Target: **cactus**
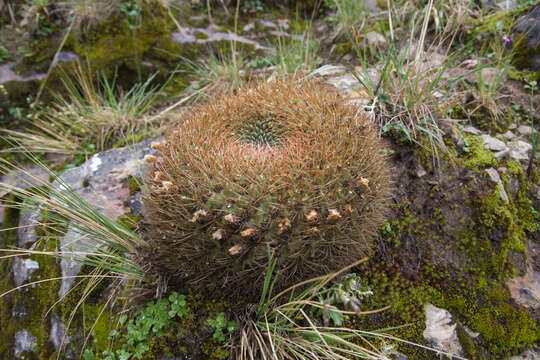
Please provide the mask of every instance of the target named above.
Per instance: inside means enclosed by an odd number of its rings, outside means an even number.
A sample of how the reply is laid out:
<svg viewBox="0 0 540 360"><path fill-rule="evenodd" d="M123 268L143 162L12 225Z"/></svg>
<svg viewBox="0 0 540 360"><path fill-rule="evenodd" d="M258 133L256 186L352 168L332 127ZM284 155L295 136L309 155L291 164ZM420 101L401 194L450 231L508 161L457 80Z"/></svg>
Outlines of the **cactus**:
<svg viewBox="0 0 540 360"><path fill-rule="evenodd" d="M149 189L145 198L153 253L149 263L153 271L173 285L195 284L202 289L226 288L229 292L256 295L261 289L270 252L277 261L277 281L275 287L281 289L300 281L335 270L369 254L374 239L383 220L389 195L389 165L381 150L381 143L373 126L368 119L339 95L333 87L318 81L300 81L290 78L267 83L258 83L187 110L179 124L169 132L164 142L152 144L159 154L148 161L150 168L147 181Z"/></svg>

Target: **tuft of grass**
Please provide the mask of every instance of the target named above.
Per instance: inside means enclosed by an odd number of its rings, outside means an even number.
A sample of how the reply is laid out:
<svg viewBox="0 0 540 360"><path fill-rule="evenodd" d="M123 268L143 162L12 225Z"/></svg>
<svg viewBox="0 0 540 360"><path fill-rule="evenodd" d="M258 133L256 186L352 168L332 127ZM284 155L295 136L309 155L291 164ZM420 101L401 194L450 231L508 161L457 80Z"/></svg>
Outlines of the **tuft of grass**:
<svg viewBox="0 0 540 360"><path fill-rule="evenodd" d="M230 51L225 50L209 51L209 57L205 60L197 62L182 56L179 56L186 70L185 71L194 78L194 82L187 89L203 96L211 96L211 95L225 92L227 89L240 87L246 81L244 68L245 60L243 53L235 50L235 47L232 43Z"/></svg>
<svg viewBox="0 0 540 360"><path fill-rule="evenodd" d="M329 292L334 291L335 286L330 287L331 282L351 269L366 261L366 257L336 272L301 282L275 295L272 293L275 281L274 274L276 262L269 251L269 262L259 303L254 314L240 326L240 344L236 351L236 358L242 360L253 360L257 359L272 360L297 359L322 360L349 359L389 359L395 343L400 342L430 350L442 355L457 359L463 358L403 340L389 334L392 329L365 331L344 326L338 321L336 327L321 323L314 310L321 310L333 313L335 317L368 315L387 310L389 307L368 311L360 311L356 304L352 311L344 310L323 300ZM344 303L355 304L360 302L356 288L348 289L338 286L337 290Z"/></svg>
<svg viewBox="0 0 540 360"><path fill-rule="evenodd" d="M148 243L141 237L122 223L111 220L90 205L66 183L32 154L25 153L29 160L49 174L53 182L44 181L34 176L16 164L0 158L0 174L6 174L15 171L23 177L28 188L0 182L0 192L10 192L16 200L2 202L4 207L29 211L47 213L47 220L34 225L44 230L39 239L40 242L57 241L58 232L67 231L73 236L67 245L59 247L54 251L43 251L21 248L10 248L0 249L0 259L22 256L29 257L41 255L64 259L89 267L90 272L85 275L64 276L40 279L14 288L0 294L1 297L24 288L47 282L73 279L76 283L53 306L59 303L77 287L82 286L81 296L74 307L67 324L69 328L78 310L89 298L102 282L112 280L114 284L102 310L97 318L96 323L107 307L116 301L118 296L151 283L144 268L137 260L143 249L148 249ZM131 295L140 295L144 292L140 291ZM91 331L84 341L88 342ZM8 231L13 229L2 229L1 231Z"/></svg>
<svg viewBox="0 0 540 360"><path fill-rule="evenodd" d="M292 30L292 34L286 34L282 29L277 39L277 43L273 49L269 59L269 64L274 66L280 76L308 72L314 69L318 63L319 44L315 39L310 24L302 24L297 15L296 21L291 24Z"/></svg>
<svg viewBox="0 0 540 360"><path fill-rule="evenodd" d="M65 95L56 94L52 105L43 109L33 121L33 127L25 132L6 130L9 139L15 143L19 143L27 150L34 152L44 152L74 155L92 150L101 151L110 147L115 143L133 133L147 129L158 119L147 121L145 115L156 100L162 87L151 84L156 74L150 77L143 83L138 83L126 92L116 86L116 75L110 80L103 76L99 81L94 80L89 69L84 71L79 63L70 74L64 73L61 79L65 90Z"/></svg>

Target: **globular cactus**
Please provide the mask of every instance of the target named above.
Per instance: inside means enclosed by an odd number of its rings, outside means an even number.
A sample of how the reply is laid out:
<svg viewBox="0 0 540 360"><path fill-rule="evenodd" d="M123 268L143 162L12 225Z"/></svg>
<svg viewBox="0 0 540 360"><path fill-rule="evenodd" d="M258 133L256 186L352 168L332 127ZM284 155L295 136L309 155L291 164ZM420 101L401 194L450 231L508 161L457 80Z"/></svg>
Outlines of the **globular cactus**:
<svg viewBox="0 0 540 360"><path fill-rule="evenodd" d="M277 260L276 273L277 277L276 288L284 288L301 280L336 270L368 254L383 219L389 195L389 166L381 149L381 143L370 121L339 95L333 87L317 81L301 81L289 78L267 83L258 83L186 111L177 127L171 130L165 141L154 145L159 155L149 160L151 168L148 178L149 190L145 200L153 249L151 267L171 284L195 284L204 289L224 288L231 292L255 295L261 290L270 252Z"/></svg>

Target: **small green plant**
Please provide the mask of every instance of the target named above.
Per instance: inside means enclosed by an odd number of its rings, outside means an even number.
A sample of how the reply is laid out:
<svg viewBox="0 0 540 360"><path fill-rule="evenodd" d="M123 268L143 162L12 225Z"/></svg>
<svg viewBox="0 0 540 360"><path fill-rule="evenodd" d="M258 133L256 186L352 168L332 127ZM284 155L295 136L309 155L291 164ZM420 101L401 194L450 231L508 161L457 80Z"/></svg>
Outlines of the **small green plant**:
<svg viewBox="0 0 540 360"><path fill-rule="evenodd" d="M138 50L137 46L136 31L141 26L140 19L141 7L136 3L129 1L120 4L120 10L124 13L126 17L125 21L132 34L132 40L135 58L138 79L139 83L142 83L142 78L141 67Z"/></svg>
<svg viewBox="0 0 540 360"><path fill-rule="evenodd" d="M126 17L125 21L130 30L135 31L140 27L140 23L139 18L141 11L141 7L136 3L129 1L120 4L120 10L124 13Z"/></svg>
<svg viewBox="0 0 540 360"><path fill-rule="evenodd" d="M206 324L210 326L215 329L213 336L213 338L222 343L226 340L225 334L233 331L239 328L236 322L227 320L225 313L221 312L217 314L216 319L208 319Z"/></svg>
<svg viewBox="0 0 540 360"><path fill-rule="evenodd" d="M173 292L169 297L147 303L146 306L139 308L129 320L127 315L122 315L119 319L119 326L127 330L121 331L113 330L109 337L113 340L118 340L124 343L120 349L113 351L108 350L104 351L101 358L105 360L116 360L143 359L146 352L150 349L148 343L150 339L163 336L163 331L171 324L174 319L181 319L187 312L186 300L184 295ZM96 359L94 352L90 349L86 349L83 355L83 360L91 360Z"/></svg>
<svg viewBox="0 0 540 360"><path fill-rule="evenodd" d="M0 45L0 63L10 59L11 57L7 49L2 45Z"/></svg>

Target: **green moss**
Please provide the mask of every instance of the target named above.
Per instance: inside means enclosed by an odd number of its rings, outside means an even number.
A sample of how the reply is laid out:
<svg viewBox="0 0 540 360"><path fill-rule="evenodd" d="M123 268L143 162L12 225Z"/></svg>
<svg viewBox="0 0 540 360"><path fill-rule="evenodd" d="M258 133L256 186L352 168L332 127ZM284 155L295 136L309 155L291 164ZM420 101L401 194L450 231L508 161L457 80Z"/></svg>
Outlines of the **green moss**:
<svg viewBox="0 0 540 360"><path fill-rule="evenodd" d="M132 230L136 229L137 225L142 219L143 218L132 213L127 213L118 218L118 222L124 225L128 228Z"/></svg>
<svg viewBox="0 0 540 360"><path fill-rule="evenodd" d="M513 160L510 160L506 161L505 166L508 170L508 173L513 176L516 177L523 175L524 171L521 165L518 161Z"/></svg>
<svg viewBox="0 0 540 360"><path fill-rule="evenodd" d="M49 342L50 322L44 317L54 304L60 285L58 281L52 281L37 284L19 289L0 298L0 326L2 330L0 334L0 358L13 358L13 346L14 336L17 331L25 329L36 337L36 344L40 358L50 354L50 348L45 345ZM39 263L39 268L33 272L28 282L53 278L60 276L60 270L56 259L52 256L36 255L31 258ZM9 273L14 259L10 258L2 260L0 270L0 294L14 288L13 277ZM56 244L55 234L48 233L50 240L36 242L36 251L55 251ZM6 213L5 225L18 226L18 215L9 209ZM8 243L16 244L16 230L5 232L4 245ZM44 212L42 221L47 221L47 216ZM37 354L33 354L28 357L37 359Z"/></svg>
<svg viewBox="0 0 540 360"><path fill-rule="evenodd" d="M491 151L487 149L483 146L483 142L481 138L473 135L465 137L466 142L468 145L469 150L468 154L463 161L464 165L471 168L476 169L487 167L493 167L497 165L498 161Z"/></svg>
<svg viewBox="0 0 540 360"><path fill-rule="evenodd" d="M141 185L143 184L143 180L141 178L131 176L128 178L129 194L131 197L141 190Z"/></svg>

